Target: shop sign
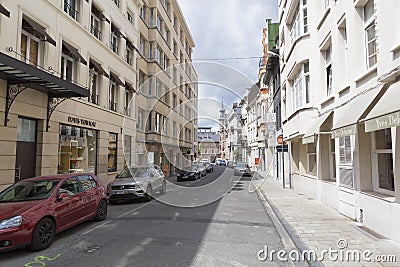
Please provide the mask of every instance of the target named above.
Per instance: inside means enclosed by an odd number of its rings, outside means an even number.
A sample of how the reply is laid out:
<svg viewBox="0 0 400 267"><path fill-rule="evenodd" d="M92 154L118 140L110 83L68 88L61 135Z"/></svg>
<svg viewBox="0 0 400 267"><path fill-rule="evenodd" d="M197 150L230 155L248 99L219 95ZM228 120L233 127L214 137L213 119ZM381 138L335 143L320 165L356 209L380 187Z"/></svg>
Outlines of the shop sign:
<svg viewBox="0 0 400 267"><path fill-rule="evenodd" d="M369 120L365 122L365 131L368 132L375 131L388 128L400 126L400 111L394 113Z"/></svg>
<svg viewBox="0 0 400 267"><path fill-rule="evenodd" d="M92 127L96 127L96 122L81 118L78 117L68 116L68 122L71 123L78 124L80 125Z"/></svg>
<svg viewBox="0 0 400 267"><path fill-rule="evenodd" d="M356 133L356 124L349 126L334 130L331 133L331 138L333 139L341 137L343 137L351 135L355 135Z"/></svg>

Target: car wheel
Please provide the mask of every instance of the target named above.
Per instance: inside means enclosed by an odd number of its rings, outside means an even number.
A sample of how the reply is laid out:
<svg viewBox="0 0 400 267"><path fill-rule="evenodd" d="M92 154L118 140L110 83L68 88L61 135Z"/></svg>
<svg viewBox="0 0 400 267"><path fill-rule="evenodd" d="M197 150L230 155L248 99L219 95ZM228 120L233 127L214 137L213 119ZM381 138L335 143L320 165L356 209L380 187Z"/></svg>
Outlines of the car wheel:
<svg viewBox="0 0 400 267"><path fill-rule="evenodd" d="M49 247L53 241L55 237L55 223L49 218L42 218L36 225L33 231L31 243L28 248L33 251L38 251L43 250Z"/></svg>
<svg viewBox="0 0 400 267"><path fill-rule="evenodd" d="M162 184L162 186L160 190L160 194L165 194L166 192L166 181L164 180Z"/></svg>
<svg viewBox="0 0 400 267"><path fill-rule="evenodd" d="M145 195L145 199L146 201L150 201L152 198L153 193L152 190L152 186L150 185L148 185L146 191Z"/></svg>
<svg viewBox="0 0 400 267"><path fill-rule="evenodd" d="M98 205L95 217L94 216L94 220L98 221L102 221L102 220L106 219L107 215L107 209L108 209L106 200L102 199Z"/></svg>

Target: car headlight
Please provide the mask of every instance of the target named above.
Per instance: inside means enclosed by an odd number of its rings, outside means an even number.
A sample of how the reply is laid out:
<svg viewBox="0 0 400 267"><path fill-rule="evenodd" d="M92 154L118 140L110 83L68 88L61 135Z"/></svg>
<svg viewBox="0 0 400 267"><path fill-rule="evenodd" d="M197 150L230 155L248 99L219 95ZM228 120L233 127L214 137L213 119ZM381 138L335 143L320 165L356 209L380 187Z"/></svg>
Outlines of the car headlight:
<svg viewBox="0 0 400 267"><path fill-rule="evenodd" d="M17 216L0 221L0 230L5 229L11 228L13 227L17 227L21 225L22 223L22 216L20 215L18 216Z"/></svg>

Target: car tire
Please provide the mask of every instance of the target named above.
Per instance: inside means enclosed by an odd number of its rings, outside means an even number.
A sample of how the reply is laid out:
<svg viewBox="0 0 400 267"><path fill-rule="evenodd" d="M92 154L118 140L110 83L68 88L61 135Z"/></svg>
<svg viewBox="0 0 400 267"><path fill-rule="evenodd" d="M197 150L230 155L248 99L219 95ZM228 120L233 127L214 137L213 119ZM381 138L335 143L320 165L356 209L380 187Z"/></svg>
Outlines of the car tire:
<svg viewBox="0 0 400 267"><path fill-rule="evenodd" d="M150 186L149 184L146 189L145 198L146 201L151 201L153 193L152 188L151 184Z"/></svg>
<svg viewBox="0 0 400 267"><path fill-rule="evenodd" d="M164 180L162 184L162 186L160 190L160 194L162 194L162 195L166 193L166 181Z"/></svg>
<svg viewBox="0 0 400 267"><path fill-rule="evenodd" d="M36 225L33 231L32 236L31 244L28 246L29 250L36 251L44 250L45 249L49 247L52 243L55 237L56 230L55 223L49 218L42 218Z"/></svg>
<svg viewBox="0 0 400 267"><path fill-rule="evenodd" d="M101 221L106 219L107 215L107 211L108 209L106 200L102 199L99 203L97 209L96 214L94 218L95 221Z"/></svg>

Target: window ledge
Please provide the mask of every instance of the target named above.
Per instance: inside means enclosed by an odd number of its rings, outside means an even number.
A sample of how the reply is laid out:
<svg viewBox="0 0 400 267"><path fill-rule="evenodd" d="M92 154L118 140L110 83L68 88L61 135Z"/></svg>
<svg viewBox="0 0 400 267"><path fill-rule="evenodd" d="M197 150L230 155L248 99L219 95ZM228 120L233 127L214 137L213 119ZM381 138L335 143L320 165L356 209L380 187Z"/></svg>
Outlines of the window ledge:
<svg viewBox="0 0 400 267"><path fill-rule="evenodd" d="M375 65L375 66L371 68L365 73L359 77L355 79L355 83L357 84L358 83L370 75L375 72L377 72L377 65Z"/></svg>
<svg viewBox="0 0 400 267"><path fill-rule="evenodd" d="M332 104L335 97L332 95L330 96L329 96L321 102L321 108L324 108L329 105Z"/></svg>
<svg viewBox="0 0 400 267"><path fill-rule="evenodd" d="M321 19L318 24L317 29L318 31L322 26L322 25L328 16L330 12L331 8L329 6L325 11Z"/></svg>
<svg viewBox="0 0 400 267"><path fill-rule="evenodd" d="M389 202L390 203L394 203L395 201L395 197L390 195L384 194L379 192L371 191L361 191L360 193L364 195L365 195L379 199L383 201Z"/></svg>

